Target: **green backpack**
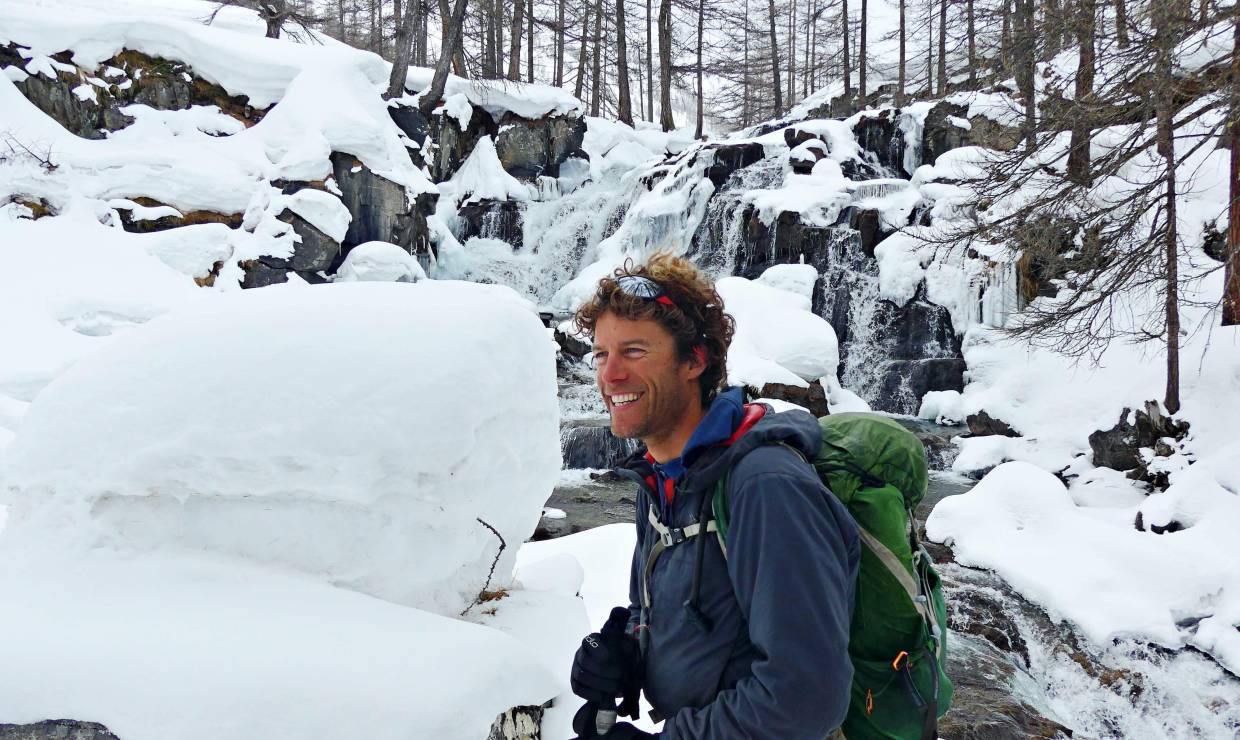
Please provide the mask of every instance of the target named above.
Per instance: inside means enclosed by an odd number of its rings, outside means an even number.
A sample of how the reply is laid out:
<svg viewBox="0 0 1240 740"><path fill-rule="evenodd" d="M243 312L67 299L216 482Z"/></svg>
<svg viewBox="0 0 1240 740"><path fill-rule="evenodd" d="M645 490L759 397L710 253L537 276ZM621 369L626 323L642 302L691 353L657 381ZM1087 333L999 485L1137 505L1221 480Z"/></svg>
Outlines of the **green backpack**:
<svg viewBox="0 0 1240 740"><path fill-rule="evenodd" d="M912 525L912 512L924 496L928 479L924 446L916 436L889 418L869 413L841 413L820 418L823 445L811 462L826 486L842 502L857 522L863 542L849 648L854 670L848 714L841 729L847 740L882 738L937 738L937 719L949 709L953 688L945 672L946 607L939 578ZM712 504L719 544L724 545L729 523L727 475L717 485Z"/></svg>

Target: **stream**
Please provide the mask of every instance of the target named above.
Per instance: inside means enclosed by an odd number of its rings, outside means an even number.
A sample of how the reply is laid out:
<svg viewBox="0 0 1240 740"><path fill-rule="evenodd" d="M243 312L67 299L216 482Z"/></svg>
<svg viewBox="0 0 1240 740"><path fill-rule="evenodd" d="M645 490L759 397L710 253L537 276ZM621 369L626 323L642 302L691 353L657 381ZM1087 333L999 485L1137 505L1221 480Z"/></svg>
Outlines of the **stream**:
<svg viewBox="0 0 1240 740"><path fill-rule="evenodd" d="M1240 728L1240 680L1194 649L1173 651L1133 640L1122 640L1104 648L1094 646L990 572L957 564L949 547L927 543L943 581L949 607L948 672L956 689L952 708L939 724L940 737L952 739L1091 737L1106 738L1234 738ZM632 485L601 469L567 469L546 505L563 513L563 518L544 518L534 539L553 538L608 524L633 522L635 495ZM927 494L915 514L920 528L938 500L968 492L976 481L949 471L955 449L951 439L966 430L903 417L893 417L923 439L932 469ZM618 456L630 447L606 434L606 419L595 417L566 420L562 437L567 457ZM561 389L579 411L585 411L586 390L574 382Z"/></svg>

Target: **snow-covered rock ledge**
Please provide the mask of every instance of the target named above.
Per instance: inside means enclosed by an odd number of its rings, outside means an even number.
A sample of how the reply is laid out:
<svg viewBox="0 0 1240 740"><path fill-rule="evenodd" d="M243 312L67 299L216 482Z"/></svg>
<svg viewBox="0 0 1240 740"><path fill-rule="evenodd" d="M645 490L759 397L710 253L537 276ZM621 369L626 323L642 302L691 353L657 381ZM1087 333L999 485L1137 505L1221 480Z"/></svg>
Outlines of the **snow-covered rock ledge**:
<svg viewBox="0 0 1240 740"><path fill-rule="evenodd" d="M567 690L564 637L586 627L575 581L529 571L530 588L511 582L517 545L531 534L559 469L553 344L531 307L506 288L424 280L414 284L361 282L206 295L194 305L128 332L76 364L37 396L6 452L7 523L0 533L0 591L11 608L0 609L0 631L23 638L0 643L0 723L26 724L59 717L101 723L119 738L330 737L485 738L497 716L514 707L541 706Z"/></svg>

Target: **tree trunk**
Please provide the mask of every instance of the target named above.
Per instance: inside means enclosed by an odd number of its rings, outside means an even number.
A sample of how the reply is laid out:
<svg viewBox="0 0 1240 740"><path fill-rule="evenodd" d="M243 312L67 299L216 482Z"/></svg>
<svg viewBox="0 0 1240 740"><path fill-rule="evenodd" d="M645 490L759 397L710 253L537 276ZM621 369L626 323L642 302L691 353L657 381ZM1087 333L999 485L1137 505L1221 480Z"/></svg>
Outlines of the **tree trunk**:
<svg viewBox="0 0 1240 740"><path fill-rule="evenodd" d="M772 60L773 82L775 117L782 115L784 111L782 93L779 70L780 62L778 47L776 24L776 13L774 0L768 0L769 31Z"/></svg>
<svg viewBox="0 0 1240 740"><path fill-rule="evenodd" d="M591 115L599 117L601 109L601 98L603 89L601 60L602 54L602 6L600 0L596 0L593 7L594 21L592 72L591 101Z"/></svg>
<svg viewBox="0 0 1240 740"><path fill-rule="evenodd" d="M1240 12L1233 19L1234 31L1232 69L1230 132L1231 161L1230 208L1227 260L1225 267L1222 325L1227 326L1240 324Z"/></svg>
<svg viewBox="0 0 1240 740"><path fill-rule="evenodd" d="M928 5L927 26L928 26L926 47L927 57L926 61L927 65L926 69L927 79L927 96L933 96L934 92L934 66L933 62L934 36L934 25L933 0L928 0ZM1021 0L1016 0L1016 2L1021 2Z"/></svg>
<svg viewBox="0 0 1240 740"><path fill-rule="evenodd" d="M1025 140L1025 154L1032 157L1036 143L1036 110L1035 77L1036 67L1035 40L1033 24L1033 0L1016 0L1015 37L1015 62L1018 87L1022 95L1025 108L1023 132Z"/></svg>
<svg viewBox="0 0 1240 740"><path fill-rule="evenodd" d="M703 135L704 90L702 57L703 49L704 17L704 0L699 0L698 7L697 39L696 46L696 73L697 95L695 138L701 139Z"/></svg>
<svg viewBox="0 0 1240 740"><path fill-rule="evenodd" d="M966 25L968 56L969 78L970 88L975 88L977 80L976 69L977 65L976 50L976 34L974 4L974 0L966 0Z"/></svg>
<svg viewBox="0 0 1240 740"><path fill-rule="evenodd" d="M424 116L429 116L438 105L443 94L450 66L460 44L461 31L468 0L457 0L456 5L449 20L444 25L448 43L441 51L440 57L437 62L430 87L422 94L419 104L419 109Z"/></svg>
<svg viewBox="0 0 1240 740"><path fill-rule="evenodd" d="M1126 0L1115 0L1115 18L1117 43L1120 49L1128 48L1129 42L1128 22L1127 17Z"/></svg>
<svg viewBox="0 0 1240 740"><path fill-rule="evenodd" d="M906 0L899 0L898 11L898 83L896 97L896 104L899 108L905 104L906 96Z"/></svg>
<svg viewBox="0 0 1240 740"><path fill-rule="evenodd" d="M802 61L803 72L802 73L802 98L808 97L810 89L810 76L813 63L811 59L810 44L812 36L812 31L814 12L816 0L810 0L806 7L806 25L804 33L805 39Z"/></svg>
<svg viewBox="0 0 1240 740"><path fill-rule="evenodd" d="M499 79L504 73L505 65L504 20L504 0L493 0L493 9L495 22L494 26L495 30L495 65L493 78Z"/></svg>
<svg viewBox="0 0 1240 740"><path fill-rule="evenodd" d="M526 13L527 21L527 31L526 35L527 43L527 83L534 84L534 73L535 24L533 1L531 0Z"/></svg>
<svg viewBox="0 0 1240 740"><path fill-rule="evenodd" d="M867 68L868 64L867 49L867 41L868 31L867 27L868 15L868 0L861 0L860 36L859 41L858 68L859 97L864 98L867 92Z"/></svg>
<svg viewBox="0 0 1240 740"><path fill-rule="evenodd" d="M265 24L265 38L278 39L280 35L283 18L278 15L268 15L263 17Z"/></svg>
<svg viewBox="0 0 1240 740"><path fill-rule="evenodd" d="M1166 391L1163 406L1171 414L1177 413L1180 407L1179 388L1179 358L1180 324L1178 309L1178 250L1176 161L1173 124L1174 106L1174 80L1172 76L1172 54L1176 44L1172 27L1174 9L1169 3L1161 5L1155 3L1151 13L1155 31L1155 45L1156 55L1154 81L1157 130L1157 148L1165 161L1164 250L1167 363Z"/></svg>
<svg viewBox="0 0 1240 740"><path fill-rule="evenodd" d="M404 16L398 26L394 46L394 57L386 97L393 98L403 95L412 53L412 41L417 20L415 13L409 13Z"/></svg>
<svg viewBox="0 0 1240 740"><path fill-rule="evenodd" d="M555 87L562 87L564 83L564 65L566 34L565 0L557 0L556 37L555 42L556 52L554 80Z"/></svg>
<svg viewBox="0 0 1240 740"><path fill-rule="evenodd" d="M939 0L939 22L938 55L937 85L939 95L947 95L946 46L947 0Z"/></svg>
<svg viewBox="0 0 1240 740"><path fill-rule="evenodd" d="M664 131L670 131L675 127L671 99L671 87L672 83L671 66L672 25L671 10L671 0L661 0L658 25L660 68L660 86L661 126Z"/></svg>
<svg viewBox="0 0 1240 740"><path fill-rule="evenodd" d="M844 89L845 97L851 97L852 92L850 58L849 20L848 0L842 0L842 8L841 12L842 24L842 54Z"/></svg>
<svg viewBox="0 0 1240 740"><path fill-rule="evenodd" d="M1045 0L1043 7L1043 31L1041 35L1044 41L1045 56L1048 60L1060 51L1060 6L1058 0ZM1157 2L1166 0L1154 0Z"/></svg>
<svg viewBox="0 0 1240 740"><path fill-rule="evenodd" d="M1074 104L1070 106L1072 121L1071 139L1067 167L1067 176L1072 181L1085 186L1092 184L1090 150L1090 117L1089 113L1095 73L1095 0L1078 0L1078 12L1075 25L1078 49L1078 68L1075 80Z"/></svg>
<svg viewBox="0 0 1240 740"><path fill-rule="evenodd" d="M617 116L619 120L631 126L633 122L629 83L629 73L627 57L626 13L624 0L616 0L616 28L618 87L618 111Z"/></svg>
<svg viewBox="0 0 1240 740"><path fill-rule="evenodd" d="M647 79L646 90L646 120L654 122L654 82L652 20L652 0L646 0L646 13L645 17L646 35L646 45L645 54Z"/></svg>
<svg viewBox="0 0 1240 740"><path fill-rule="evenodd" d="M520 82L520 73L521 43L524 24L524 0L514 0L514 6L510 32L509 62L508 66L507 79Z"/></svg>
<svg viewBox="0 0 1240 740"><path fill-rule="evenodd" d="M1004 72L1010 72L1013 66L1012 62L1013 48L1013 24L1011 0L1003 0L1001 33L1000 38L1000 61Z"/></svg>
<svg viewBox="0 0 1240 740"><path fill-rule="evenodd" d="M578 99L582 98L584 90L589 32L590 13L592 6L586 3L582 8L582 24L574 94Z"/></svg>
<svg viewBox="0 0 1240 740"><path fill-rule="evenodd" d="M786 97L790 108L795 99L796 59L795 21L796 15L796 0L792 0L789 9L787 41L788 67L788 73Z"/></svg>
<svg viewBox="0 0 1240 740"><path fill-rule="evenodd" d="M743 38L742 98L742 127L748 127L750 123L750 103L751 99L750 90L749 25L749 0L744 0L743 7L744 16L742 28Z"/></svg>

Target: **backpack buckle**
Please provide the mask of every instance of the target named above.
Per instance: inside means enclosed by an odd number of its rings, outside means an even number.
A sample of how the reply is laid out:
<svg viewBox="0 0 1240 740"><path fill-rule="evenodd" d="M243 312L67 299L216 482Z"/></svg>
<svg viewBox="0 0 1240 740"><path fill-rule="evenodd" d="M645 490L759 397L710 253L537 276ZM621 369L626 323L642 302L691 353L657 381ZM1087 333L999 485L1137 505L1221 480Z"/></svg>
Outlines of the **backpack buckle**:
<svg viewBox="0 0 1240 740"><path fill-rule="evenodd" d="M659 533L662 543L665 547L671 547L684 541L688 538L683 528L670 528L665 531Z"/></svg>

